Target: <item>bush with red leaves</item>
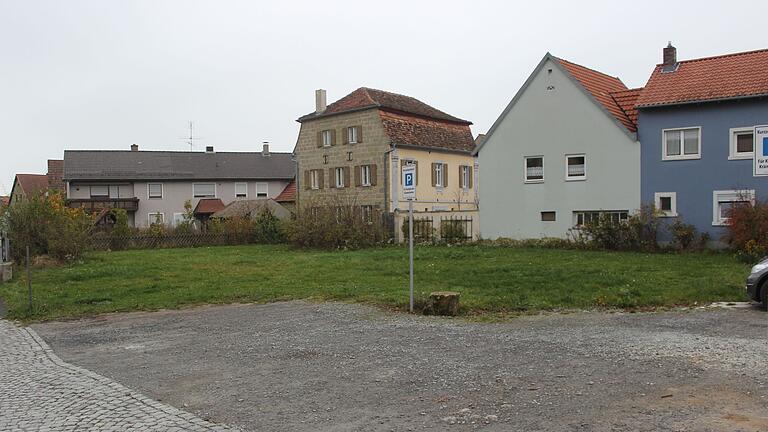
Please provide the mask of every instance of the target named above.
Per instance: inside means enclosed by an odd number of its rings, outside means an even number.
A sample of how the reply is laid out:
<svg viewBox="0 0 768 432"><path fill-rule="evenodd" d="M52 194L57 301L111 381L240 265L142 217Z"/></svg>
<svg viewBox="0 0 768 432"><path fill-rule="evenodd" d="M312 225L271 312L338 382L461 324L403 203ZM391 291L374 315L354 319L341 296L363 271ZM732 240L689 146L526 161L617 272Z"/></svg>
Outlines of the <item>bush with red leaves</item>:
<svg viewBox="0 0 768 432"><path fill-rule="evenodd" d="M768 251L768 202L758 202L751 204L734 205L728 212L728 217L727 228L728 232L726 238L729 243L737 252L740 258L746 261L752 262L756 261L765 256Z"/></svg>

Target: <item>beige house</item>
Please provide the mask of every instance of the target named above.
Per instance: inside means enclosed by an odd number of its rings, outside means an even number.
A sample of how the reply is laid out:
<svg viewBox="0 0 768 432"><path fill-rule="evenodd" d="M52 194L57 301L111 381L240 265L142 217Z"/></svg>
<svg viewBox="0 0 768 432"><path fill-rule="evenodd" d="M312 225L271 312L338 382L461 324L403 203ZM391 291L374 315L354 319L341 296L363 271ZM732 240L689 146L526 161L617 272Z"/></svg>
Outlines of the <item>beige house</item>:
<svg viewBox="0 0 768 432"><path fill-rule="evenodd" d="M127 211L130 225L142 228L158 222L172 226L183 220L186 200L191 202L196 218L203 221L232 201L277 198L294 179L295 165L290 153L271 153L266 144L261 152L215 152L211 146L204 152L141 151L134 144L129 151L65 150L63 178L69 205L96 212L111 208L121 208Z"/></svg>
<svg viewBox="0 0 768 432"><path fill-rule="evenodd" d="M474 142L470 128L471 122L454 117L411 97L369 88L361 88L327 106L325 90L316 90L316 111L297 119L301 126L296 148L297 172L297 202L299 206L334 205L359 206L361 217L369 218L378 213L388 215L394 223L394 234L400 241L402 224L407 215L408 202L402 198L401 167L412 163L417 169L417 190L414 208L421 226L431 226L438 237L447 224L460 225L467 237L476 237L479 231L477 192L478 167L472 154Z"/></svg>

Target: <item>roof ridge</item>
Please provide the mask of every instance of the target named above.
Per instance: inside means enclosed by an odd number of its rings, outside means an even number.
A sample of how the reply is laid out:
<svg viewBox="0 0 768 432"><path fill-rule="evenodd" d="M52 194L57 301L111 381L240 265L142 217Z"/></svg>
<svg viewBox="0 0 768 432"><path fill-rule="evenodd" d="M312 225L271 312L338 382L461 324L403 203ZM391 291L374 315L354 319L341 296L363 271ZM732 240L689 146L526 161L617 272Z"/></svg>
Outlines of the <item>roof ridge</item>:
<svg viewBox="0 0 768 432"><path fill-rule="evenodd" d="M216 151L212 153L208 153L204 151L193 151L171 150L141 150L137 151L127 150L105 149L95 149L91 150L81 149L69 149L64 152L112 152L116 153L120 152L125 153L176 153L199 154L262 154L262 151ZM290 155L294 152L285 152L269 151L269 155L281 154Z"/></svg>
<svg viewBox="0 0 768 432"><path fill-rule="evenodd" d="M684 60L679 61L676 63L689 63L717 59L721 58L741 56L746 55L759 53L768 51L768 48L739 52L710 56ZM664 63L659 63L655 66L662 66Z"/></svg>

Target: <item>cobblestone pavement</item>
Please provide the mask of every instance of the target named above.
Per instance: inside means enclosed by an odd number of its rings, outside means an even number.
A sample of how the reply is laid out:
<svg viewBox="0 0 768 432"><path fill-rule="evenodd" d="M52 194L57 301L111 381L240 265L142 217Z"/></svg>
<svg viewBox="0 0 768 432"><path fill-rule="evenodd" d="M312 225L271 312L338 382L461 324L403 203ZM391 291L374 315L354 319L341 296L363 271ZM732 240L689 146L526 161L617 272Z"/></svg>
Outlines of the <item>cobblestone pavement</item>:
<svg viewBox="0 0 768 432"><path fill-rule="evenodd" d="M226 431L232 429L205 421L193 415L153 400L100 375L62 361L33 330L16 326L5 320L0 320L0 431L80 431L87 430L110 431Z"/></svg>

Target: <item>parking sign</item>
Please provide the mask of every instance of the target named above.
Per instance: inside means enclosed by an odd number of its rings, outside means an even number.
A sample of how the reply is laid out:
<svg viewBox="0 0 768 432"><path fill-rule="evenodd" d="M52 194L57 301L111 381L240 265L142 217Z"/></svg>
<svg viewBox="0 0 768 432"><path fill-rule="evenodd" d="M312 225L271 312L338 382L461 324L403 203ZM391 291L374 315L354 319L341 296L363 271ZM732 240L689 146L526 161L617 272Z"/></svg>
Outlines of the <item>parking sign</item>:
<svg viewBox="0 0 768 432"><path fill-rule="evenodd" d="M768 176L768 126L756 126L754 134L754 176Z"/></svg>
<svg viewBox="0 0 768 432"><path fill-rule="evenodd" d="M415 186L416 169L415 165L407 165L402 167L403 198L406 200L415 200L416 184Z"/></svg>

